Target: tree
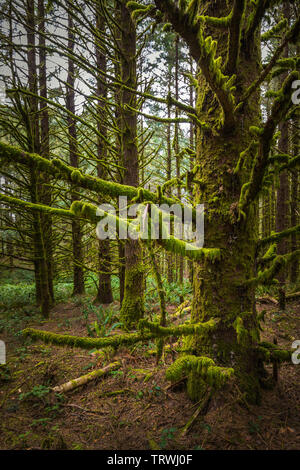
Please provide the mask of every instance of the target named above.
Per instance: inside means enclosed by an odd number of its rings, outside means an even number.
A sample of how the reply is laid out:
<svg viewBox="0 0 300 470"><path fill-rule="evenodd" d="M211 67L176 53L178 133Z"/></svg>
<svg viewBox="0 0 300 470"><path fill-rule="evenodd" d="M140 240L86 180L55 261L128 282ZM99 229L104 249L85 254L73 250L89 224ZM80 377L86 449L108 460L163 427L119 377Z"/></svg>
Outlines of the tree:
<svg viewBox="0 0 300 470"><path fill-rule="evenodd" d="M136 28L126 4L126 0L121 0L119 3L120 12L119 16L120 20L120 74L121 82L126 84L129 89L125 88L121 91L120 101L121 103L121 140L124 171L123 183L137 188L139 179L137 136L137 131L136 96L134 92L137 86L136 67ZM133 327L144 314L144 281L142 261L142 253L140 245L138 241L128 239L125 243L125 270L124 293L120 315L123 322L127 327Z"/></svg>
<svg viewBox="0 0 300 470"><path fill-rule="evenodd" d="M67 118L69 141L69 152L70 164L75 168L79 168L79 162L77 138L76 121L75 96L75 64L72 56L75 44L74 29L74 24L72 15L69 12L68 17L68 49L72 55L68 58L68 72L66 90L66 108L69 112ZM80 222L81 221L75 220L72 223L73 258L73 276L74 280L73 295L80 295L84 293L84 274L82 265L83 261L82 246L82 236ZM74 187L71 191L71 202L74 202L78 197L74 192Z"/></svg>
<svg viewBox="0 0 300 470"><path fill-rule="evenodd" d="M259 342L259 320L255 307L255 287L260 284L273 283L280 270L289 262L299 256L299 250L276 256L264 251L266 247L299 231L299 225L259 240L258 235L258 199L261 192L274 176L274 167L279 165L279 171L291 169L296 162L289 154L282 165L282 155L269 155L277 143L276 131L283 120L293 117L292 97L294 82L300 77L293 63L284 63L289 72L275 98L268 118L263 122L260 110L260 86L276 66L287 43L294 43L298 40L300 18L296 18L291 26L274 24L273 31L284 30L281 41L269 63L262 69L260 35L261 23L266 13L276 2L235 0L231 6L224 0L214 2L195 0L187 1L155 0L154 4L131 2L121 2L122 32L124 44L121 69L122 85L123 142L124 166L128 176L123 185L87 175L60 162L53 162L2 143L0 147L0 159L47 171L69 183L75 180L81 188L115 198L125 194L131 202L142 200L152 203L173 203L175 199L165 196L160 187L157 193L137 188L137 168L135 139L136 99L134 32L128 9L132 9L132 17L137 20L149 16L158 22L169 23L175 31L186 43L201 72L190 78L196 89L196 107L191 107L170 96L165 99L147 95L152 99L177 108L188 115L186 121L192 120L196 129L196 146L195 165L187 177L187 189L193 189L194 205L205 203L205 247L189 251L190 245L173 237L168 239L160 238L156 242L167 251L185 256L194 261L194 292L191 323L171 328L140 319L139 332L94 340L31 330L25 332L28 336L57 344L77 345L85 348L127 344L155 337L186 336L185 353L171 365L167 372L167 378L174 381L188 375L187 390L192 399L199 400L210 386L217 390L234 375L240 388L249 402L257 402L260 397L260 389L267 379L264 362L290 361L290 352L281 350L272 344ZM87 202L75 201L69 210L26 203L30 210L59 214L64 217L86 219L96 223L96 207ZM140 257L127 251L126 257L136 276L137 290L141 284ZM132 297L138 319L142 316L142 291ZM127 308L125 279L125 291L122 312ZM159 116L152 117L160 122L170 122ZM116 216L116 224L126 223ZM24 207L24 202L17 199L16 203ZM183 122L179 117L172 122ZM133 166L130 178L129 164Z"/></svg>
<svg viewBox="0 0 300 470"><path fill-rule="evenodd" d="M107 138L107 132L104 118L105 114L107 95L107 88L105 75L107 68L107 63L105 54L101 49L101 37L105 30L105 19L98 6L95 13L96 19L96 26L98 33L95 37L95 51L97 67L99 71L97 79L97 96L99 97L98 104L98 118L97 123L99 134ZM95 301L105 304L113 302L113 298L111 285L110 266L111 259L110 252L110 241L108 240L99 240L99 282L97 295ZM97 175L102 178L107 179L107 167L108 163L107 152L107 146L103 139L98 136L97 143L97 154L99 161L97 165Z"/></svg>

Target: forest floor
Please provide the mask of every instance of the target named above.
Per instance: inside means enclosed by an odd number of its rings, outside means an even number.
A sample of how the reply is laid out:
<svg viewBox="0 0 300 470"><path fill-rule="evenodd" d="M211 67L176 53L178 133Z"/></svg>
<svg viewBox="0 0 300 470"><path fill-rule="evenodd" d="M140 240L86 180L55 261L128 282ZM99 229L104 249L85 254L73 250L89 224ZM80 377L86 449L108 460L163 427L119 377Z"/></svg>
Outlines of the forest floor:
<svg viewBox="0 0 300 470"><path fill-rule="evenodd" d="M99 379L63 395L50 392L50 388L101 367L113 359L82 350L63 348L24 340L19 331L26 325L59 333L87 336L87 319L83 314L82 306L75 303L63 303L53 309L50 321L28 318L16 325L12 324L9 333L5 329L1 336L7 346L7 365L1 369L0 382L0 449L104 449L108 450L143 449L209 450L222 449L300 449L300 365L287 364L280 366L278 386L273 390L263 390L261 405L248 405L240 399L241 395L236 386L231 386L218 393L194 420L186 433L181 431L200 406L191 402L184 391L182 384L172 388L165 378L165 370L172 361L171 354L166 354L165 361L156 366L155 356L148 355L154 344L142 345L118 350L117 357L122 363L122 367ZM284 313L280 313L273 304L258 304L258 310L267 309L262 338L271 342L276 335L280 347L291 348L292 341L300 338L300 305L292 301ZM169 316L176 310L176 306L169 306ZM114 304L113 309L118 310L118 305Z"/></svg>

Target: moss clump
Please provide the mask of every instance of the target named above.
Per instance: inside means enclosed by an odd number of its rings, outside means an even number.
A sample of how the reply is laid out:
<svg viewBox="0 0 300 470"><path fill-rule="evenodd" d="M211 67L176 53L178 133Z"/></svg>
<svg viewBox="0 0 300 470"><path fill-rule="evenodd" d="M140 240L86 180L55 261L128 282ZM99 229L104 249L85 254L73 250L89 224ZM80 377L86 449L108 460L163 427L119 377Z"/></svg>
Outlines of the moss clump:
<svg viewBox="0 0 300 470"><path fill-rule="evenodd" d="M234 323L234 327L236 331L237 335L237 340L239 344L244 345L246 346L249 342L249 334L248 330L244 327L244 323L242 317L240 316L238 316L235 321Z"/></svg>
<svg viewBox="0 0 300 470"><path fill-rule="evenodd" d="M189 355L184 355L178 359L166 370L166 378L172 381L176 381L183 377L187 373L189 377L188 382L188 390L189 396L193 399L199 399L206 389L208 385L215 389L220 389L234 373L234 369L216 366L213 360L209 357Z"/></svg>

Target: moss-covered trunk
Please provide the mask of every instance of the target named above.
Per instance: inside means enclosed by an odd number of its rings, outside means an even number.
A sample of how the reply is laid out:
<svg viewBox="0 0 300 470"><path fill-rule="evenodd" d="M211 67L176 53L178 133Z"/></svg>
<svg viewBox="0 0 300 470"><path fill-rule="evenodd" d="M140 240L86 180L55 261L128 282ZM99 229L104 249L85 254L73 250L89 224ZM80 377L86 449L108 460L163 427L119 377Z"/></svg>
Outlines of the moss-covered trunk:
<svg viewBox="0 0 300 470"><path fill-rule="evenodd" d="M124 294L121 311L121 318L125 326L129 328L136 326L138 320L143 317L144 311L144 280L142 262L142 251L139 242L135 240L128 239L125 243L125 277ZM136 95L127 89L123 89L121 93L122 147L124 170L124 184L134 186L138 186L139 177L138 164L137 131L137 115L134 110L137 105ZM120 24L122 29L120 36L120 47L121 51L120 55L121 77L122 82L132 89L136 89L137 84L136 69L136 28L134 23L131 18L129 10L127 9L125 0L119 1L120 13Z"/></svg>
<svg viewBox="0 0 300 470"><path fill-rule="evenodd" d="M39 41L39 80L40 96L46 99L48 98L47 87L47 69L46 62L47 58L45 44L45 0L38 0L38 19ZM43 233L45 249L48 278L49 293L51 297L51 301L54 302L53 273L53 245L52 241L53 237L52 222L52 217L48 214L41 214L41 221L43 229ZM48 158L50 153L49 115L48 108L42 100L40 103L40 152L43 157ZM42 173L41 178L43 184L41 184L41 202L46 205L52 206L52 196L51 181L49 175Z"/></svg>
<svg viewBox="0 0 300 470"><path fill-rule="evenodd" d="M205 203L205 247L221 248L221 259L212 263L208 257L205 261L194 263L194 293L192 315L192 322L204 322L212 318L221 318L213 334L192 338L190 345L197 355L211 357L220 365L234 368L242 390L247 393L248 399L255 402L259 397L259 363L254 356L252 346L258 339L258 329L254 299L254 288L243 283L255 276L255 260L257 236L257 206L254 202L247 214L247 218L238 220L238 206L242 185L248 180L251 169L251 155L241 172L235 173L234 169L238 162L240 153L248 147L252 139L249 126L259 125L260 109L259 96L255 93L240 113L233 127L220 132L197 130L196 164L200 166L197 175L198 184L194 188L195 203ZM258 72L260 63L260 52L257 44L250 52L245 50L241 55L237 79L238 91L242 95ZM200 74L197 101L197 114L207 122L220 111L216 99L205 83L205 79ZM188 390L191 398L198 399L205 387L203 382L192 373L188 382ZM221 33L218 42L221 56L226 48L226 36Z"/></svg>
<svg viewBox="0 0 300 470"><path fill-rule="evenodd" d="M69 139L69 151L70 165L76 168L79 168L79 158L77 148L77 139L76 118L74 117L76 113L75 102L75 68L73 59L70 55L68 59L68 69L66 93L66 108L72 114L68 114L67 119ZM72 239L73 261L73 291L72 295L81 295L85 292L84 279L83 261L82 238L82 231L80 221L76 220L72 220ZM75 44L74 27L73 19L70 13L68 15L68 48L73 53ZM79 199L75 191L75 187L71 187L71 203Z"/></svg>
<svg viewBox="0 0 300 470"><path fill-rule="evenodd" d="M35 30L36 22L34 1L27 0L27 7L26 28L28 44L31 46L27 52L28 79L29 89L34 95L30 97L29 117L27 128L27 133L29 146L29 150L33 152L40 152L41 148L40 141L40 126L38 112L38 77L36 59L36 45ZM41 312L44 317L48 317L51 305L51 298L49 288L49 282L47 260L47 252L45 248L45 235L47 239L48 234L47 230L44 232L41 215L37 213L32 213L32 234L34 258L36 297L37 304L41 306ZM35 169L31 169L29 178L30 184L29 190L32 203L40 203L43 191L42 180Z"/></svg>
<svg viewBox="0 0 300 470"><path fill-rule="evenodd" d="M97 128L99 133L97 140L97 155L98 159L97 168L97 176L103 179L107 179L108 175L107 168L109 164L108 159L107 145L105 141L107 138L106 115L107 88L106 77L101 75L107 73L107 63L106 56L101 49L101 41L105 32L106 24L98 4L96 8L95 18L96 20L97 32L95 35L95 52L98 71L97 78L97 94L98 98L97 109ZM113 297L111 283L111 268L110 239L99 240L99 278L97 294L95 301L96 303L107 304L113 302ZM105 202L101 197L99 202Z"/></svg>

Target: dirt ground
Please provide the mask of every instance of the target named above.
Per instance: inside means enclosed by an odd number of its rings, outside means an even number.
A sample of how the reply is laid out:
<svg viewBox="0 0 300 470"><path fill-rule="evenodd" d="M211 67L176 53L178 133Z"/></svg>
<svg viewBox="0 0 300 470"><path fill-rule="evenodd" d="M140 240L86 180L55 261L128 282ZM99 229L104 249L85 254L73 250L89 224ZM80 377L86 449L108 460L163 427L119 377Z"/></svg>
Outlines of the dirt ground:
<svg viewBox="0 0 300 470"><path fill-rule="evenodd" d="M213 397L206 408L196 417L198 404L190 401L184 390L184 383L172 388L165 378L165 370L172 361L172 354L167 354L164 362L156 366L155 356L148 355L154 344L138 345L117 351L117 357L122 363L122 367L106 376L63 395L49 392L50 388L101 367L111 361L111 358L91 354L87 351L57 347L28 341L14 331L2 336L7 345L7 366L2 371L0 377L0 449L95 449L118 450L166 449L187 450L248 449L252 450L291 449L300 449L300 365L286 364L280 367L277 388L270 390L263 390L262 401L259 406L249 405L241 400L241 395L236 385L231 385ZM262 338L272 341L276 335L279 347L291 348L292 341L300 338L300 304L290 302L285 313L279 313L273 304L258 304L258 310L267 309ZM80 306L69 303L57 305L53 310L50 321L37 322L29 326L55 332L86 336L87 330ZM194 415L194 420L185 434L181 431ZM175 307L169 307L170 312L174 311Z"/></svg>

